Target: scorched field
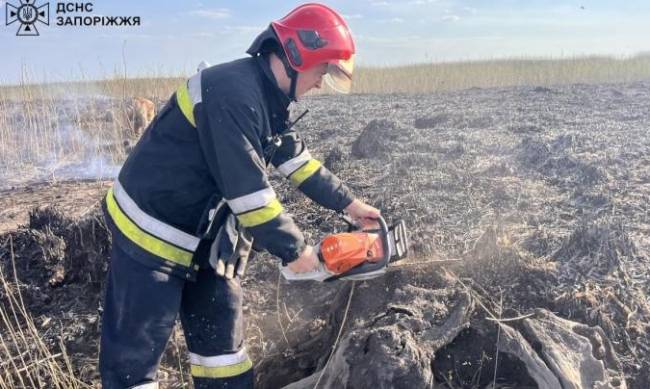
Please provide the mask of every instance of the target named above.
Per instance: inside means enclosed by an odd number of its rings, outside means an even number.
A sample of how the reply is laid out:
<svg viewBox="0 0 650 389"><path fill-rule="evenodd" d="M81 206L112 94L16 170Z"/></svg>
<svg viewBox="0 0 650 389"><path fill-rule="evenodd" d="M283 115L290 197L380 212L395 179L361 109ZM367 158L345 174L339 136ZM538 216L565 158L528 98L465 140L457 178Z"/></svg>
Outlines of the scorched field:
<svg viewBox="0 0 650 389"><path fill-rule="evenodd" d="M390 221L404 219L410 231L411 257L376 280L325 284L284 282L278 276L277 260L262 252L254 256L245 279L248 348L254 360L258 387L447 388L647 388L650 384L650 218L650 82L616 84L491 88L418 95L387 95L311 96L292 108L294 118L307 108L311 111L297 126L313 153ZM86 387L98 385L97 356L104 276L109 260L109 238L98 205L111 180L68 180L61 182L21 182L18 170L0 192L0 267L2 274L0 329L0 387ZM272 184L312 244L327 233L346 229L336 215L313 204L271 171ZM168 346L160 373L164 388L188 387L190 381L181 330L177 330ZM431 260L459 260L439 266Z"/></svg>

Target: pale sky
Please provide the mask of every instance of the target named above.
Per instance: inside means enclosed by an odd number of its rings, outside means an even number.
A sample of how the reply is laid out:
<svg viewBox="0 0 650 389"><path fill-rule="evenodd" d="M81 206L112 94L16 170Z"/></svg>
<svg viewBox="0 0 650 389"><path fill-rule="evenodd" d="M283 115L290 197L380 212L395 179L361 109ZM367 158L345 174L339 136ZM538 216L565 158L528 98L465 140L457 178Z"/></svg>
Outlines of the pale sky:
<svg viewBox="0 0 650 389"><path fill-rule="evenodd" d="M474 0L370 0L342 1L336 0L324 2L345 16L357 42L357 63L364 65L391 65L475 59L488 59L518 57L564 57L596 54L622 57L650 51L650 0L617 1L501 0L484 1ZM117 1L93 0L93 13L74 13L69 16L140 16L142 25L129 27L56 26L56 18L61 15L56 13L57 1L49 1L50 25L35 24L41 36L34 37L16 36L19 22L6 26L6 3L18 6L21 0L0 0L2 19L0 26L0 46L2 53L0 64L0 84L16 83L20 80L21 68L28 68L30 81L65 81L70 79L111 77L117 69L122 72L123 52L128 76L152 76L190 74L203 59L212 64L243 57L251 41L273 20L280 18L302 2L294 1ZM44 5L47 0L36 0L36 6Z"/></svg>

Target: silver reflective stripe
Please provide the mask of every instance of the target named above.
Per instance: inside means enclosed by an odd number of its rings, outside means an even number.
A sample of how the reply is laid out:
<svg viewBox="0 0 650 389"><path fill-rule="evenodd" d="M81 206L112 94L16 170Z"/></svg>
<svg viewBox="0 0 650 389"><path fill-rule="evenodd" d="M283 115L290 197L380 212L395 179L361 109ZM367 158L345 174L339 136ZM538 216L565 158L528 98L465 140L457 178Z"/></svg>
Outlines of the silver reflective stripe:
<svg viewBox="0 0 650 389"><path fill-rule="evenodd" d="M202 102L201 85L201 70L198 73L189 78L188 83L187 82L189 96L192 101L193 105L196 105Z"/></svg>
<svg viewBox="0 0 650 389"><path fill-rule="evenodd" d="M129 387L128 389L158 389L159 387L157 382L151 382L147 383L134 386Z"/></svg>
<svg viewBox="0 0 650 389"><path fill-rule="evenodd" d="M238 214L245 213L245 212L263 207L267 205L275 199L276 199L276 195L273 189L269 188L267 188L239 197L227 201L233 213Z"/></svg>
<svg viewBox="0 0 650 389"><path fill-rule="evenodd" d="M284 177L288 177L294 172L301 167L310 160L312 159L312 157L308 150L305 148L302 153L278 166L278 169Z"/></svg>
<svg viewBox="0 0 650 389"><path fill-rule="evenodd" d="M139 227L149 233L168 242L192 252L195 251L199 243L200 239L194 236L184 232L168 224L162 222L154 218L142 211L126 192L118 180L115 180L113 187L113 192L116 200L123 212Z"/></svg>
<svg viewBox="0 0 650 389"><path fill-rule="evenodd" d="M245 348L243 348L236 353L230 354L226 354L215 356L203 356L190 352L189 355L190 362L192 365L196 365L208 367L219 367L232 365L244 362L248 359Z"/></svg>

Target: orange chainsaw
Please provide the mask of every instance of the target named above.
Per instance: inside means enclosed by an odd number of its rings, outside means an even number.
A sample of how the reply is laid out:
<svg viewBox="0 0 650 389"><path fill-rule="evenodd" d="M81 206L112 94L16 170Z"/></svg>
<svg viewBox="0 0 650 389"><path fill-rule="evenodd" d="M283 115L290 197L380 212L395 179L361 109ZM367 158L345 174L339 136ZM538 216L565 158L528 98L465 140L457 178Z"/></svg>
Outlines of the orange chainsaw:
<svg viewBox="0 0 650 389"><path fill-rule="evenodd" d="M338 280L364 280L378 277L384 274L391 262L406 257L408 253L408 241L405 221L401 220L389 227L382 217L377 218L379 229L364 229L356 227L349 218L343 217L350 227L349 232L330 235L324 238L316 248L319 260L319 267L313 271L304 273L294 273L287 267L280 267L283 277L289 281L308 280L314 280L324 282Z"/></svg>

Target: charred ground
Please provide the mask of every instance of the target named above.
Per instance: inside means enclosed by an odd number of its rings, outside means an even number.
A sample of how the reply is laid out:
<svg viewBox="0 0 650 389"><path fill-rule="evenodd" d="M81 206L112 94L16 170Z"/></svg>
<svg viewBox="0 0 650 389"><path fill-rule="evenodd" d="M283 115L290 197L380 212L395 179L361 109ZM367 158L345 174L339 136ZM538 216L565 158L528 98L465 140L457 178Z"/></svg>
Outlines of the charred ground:
<svg viewBox="0 0 650 389"><path fill-rule="evenodd" d="M411 232L413 260L464 258L463 264L445 267L409 266L392 272L385 278L356 284L350 300L351 284L320 285L279 283L276 260L264 254L255 256L245 281L248 347L256 362L260 387L276 387L301 380L297 386L389 386L395 383L422 388L434 382L455 387L484 387L495 381L501 384L519 387L536 385L517 345L520 333L542 361L538 371L542 377L553 363L537 328L543 324L572 341L580 334L591 346L590 361L602 361L608 384L638 388L648 387L649 322L650 227L647 210L650 198L650 83L480 89L428 95L356 95L344 97L312 96L294 108L296 115L308 106L312 112L297 125L315 155L389 219L405 218ZM97 383L96 361L103 276L108 260L108 238L95 202L101 198L106 184L81 182L2 191L0 259L5 280L22 291L26 307L40 333L56 354L62 339L76 374L85 383ZM340 227L336 216L315 206L272 173L273 185L312 243ZM181 387L187 379L181 336L176 333L165 357L161 376L168 387ZM348 301L350 307L338 346L326 371L322 372L338 333ZM501 317L525 316L498 331L488 312ZM45 204L85 210L74 216L54 209L29 210ZM38 201L59 189L62 197ZM4 306L9 306L7 292L0 294ZM600 326L602 333L579 325ZM11 365L4 363L1 370L6 375ZM14 283L12 252L18 283Z"/></svg>

